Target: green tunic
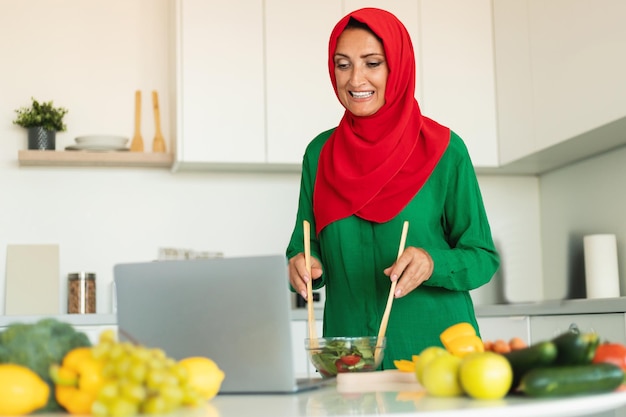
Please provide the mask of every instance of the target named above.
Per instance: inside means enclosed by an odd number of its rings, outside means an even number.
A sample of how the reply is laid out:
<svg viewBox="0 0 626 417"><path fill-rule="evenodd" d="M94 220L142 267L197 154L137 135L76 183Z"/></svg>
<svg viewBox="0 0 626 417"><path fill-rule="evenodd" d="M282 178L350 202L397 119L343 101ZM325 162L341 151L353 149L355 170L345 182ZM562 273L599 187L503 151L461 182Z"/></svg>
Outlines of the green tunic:
<svg viewBox="0 0 626 417"><path fill-rule="evenodd" d="M428 180L418 193L396 217L385 223L373 223L353 215L330 224L322 230L319 236L311 240L311 254L321 261L324 273L321 279L313 281L315 289L325 286L325 296L323 335L328 336L377 336L391 284L383 270L394 262L397 256L403 221L410 222L406 245L424 248L435 262L432 276L415 290L393 302L386 333L387 343L382 369L394 368L393 359L410 359L427 346L440 345L439 334L447 327L458 322L471 322L478 331L473 305L469 291L490 282L499 265L499 257L494 245L475 172L465 145L460 137L452 132L449 146ZM310 143L304 155L297 220L286 254L290 258L304 251L302 224L304 219L311 221L311 231L315 230L312 201L318 158L322 147L332 132L331 130L321 134Z"/></svg>

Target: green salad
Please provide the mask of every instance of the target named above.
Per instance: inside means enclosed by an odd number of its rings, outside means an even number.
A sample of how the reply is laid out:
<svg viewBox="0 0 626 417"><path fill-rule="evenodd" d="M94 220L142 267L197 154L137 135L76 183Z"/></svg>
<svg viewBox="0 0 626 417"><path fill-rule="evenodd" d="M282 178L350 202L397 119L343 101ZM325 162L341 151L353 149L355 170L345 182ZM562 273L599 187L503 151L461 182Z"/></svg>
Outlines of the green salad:
<svg viewBox="0 0 626 417"><path fill-rule="evenodd" d="M331 377L343 372L360 372L373 371L377 368L374 355L374 349L371 345L368 336L360 339L338 339L326 342L317 349L311 350L310 355L311 361L323 377Z"/></svg>

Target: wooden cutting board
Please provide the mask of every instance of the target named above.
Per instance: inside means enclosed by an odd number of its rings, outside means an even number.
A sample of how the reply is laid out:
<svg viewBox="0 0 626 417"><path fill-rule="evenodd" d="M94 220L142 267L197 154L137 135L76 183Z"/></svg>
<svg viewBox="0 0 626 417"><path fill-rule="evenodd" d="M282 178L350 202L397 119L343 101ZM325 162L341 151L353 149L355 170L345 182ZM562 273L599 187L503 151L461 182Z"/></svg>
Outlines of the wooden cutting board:
<svg viewBox="0 0 626 417"><path fill-rule="evenodd" d="M410 372L402 372L398 370L386 370L382 371L355 373L339 373L336 378L337 384L337 390L340 392L361 392L384 391L424 391L423 387L417 381L415 374Z"/></svg>
<svg viewBox="0 0 626 417"><path fill-rule="evenodd" d="M7 249L5 297L5 315L54 315L67 312L60 305L59 250L59 246L54 244L46 245L20 245L8 244Z"/></svg>

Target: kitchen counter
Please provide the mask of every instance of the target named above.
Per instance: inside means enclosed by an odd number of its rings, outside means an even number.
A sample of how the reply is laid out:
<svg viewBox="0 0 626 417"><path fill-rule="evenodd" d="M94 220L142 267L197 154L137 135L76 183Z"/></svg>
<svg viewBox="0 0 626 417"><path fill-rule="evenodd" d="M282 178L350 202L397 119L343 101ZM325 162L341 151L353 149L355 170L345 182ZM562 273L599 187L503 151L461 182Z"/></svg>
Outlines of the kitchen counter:
<svg viewBox="0 0 626 417"><path fill-rule="evenodd" d="M478 317L521 316L579 314L626 313L626 297L619 298L591 299L552 300L528 303L499 304L491 305L478 305L474 307ZM51 317L79 326L116 325L116 314L64 314ZM45 316L12 316L0 315L0 327L4 327L11 323L16 322L33 323ZM307 308L292 309L291 316L292 320L307 320ZM323 317L323 309L315 308L315 318L320 321Z"/></svg>
<svg viewBox="0 0 626 417"><path fill-rule="evenodd" d="M553 300L529 303L523 303L475 306L476 315L480 317L499 316L521 316L550 315L583 314L622 313L626 312L626 297L618 297L620 298L589 299Z"/></svg>
<svg viewBox="0 0 626 417"><path fill-rule="evenodd" d="M476 305L475 309L477 317L526 316L551 315L582 314L622 313L626 313L626 297L621 297L617 298L597 299L584 299L554 300L526 303L496 304L492 305ZM307 309L293 309L292 314L292 320L307 320ZM323 309L315 309L315 318L320 321L323 316Z"/></svg>
<svg viewBox="0 0 626 417"><path fill-rule="evenodd" d="M172 417L246 417L250 416L269 417L331 416L342 417L357 415L403 417L409 416L432 417L545 417L570 417L591 415L615 409L626 404L626 392L556 399L539 399L507 398L502 400L480 401L467 398L439 398L429 397L420 391L378 391L341 393L335 385L299 394L271 395L219 395L210 401L207 406L199 409L184 410L168 415ZM41 417L67 417L67 414L45 414Z"/></svg>
<svg viewBox="0 0 626 417"><path fill-rule="evenodd" d="M60 321L69 323L75 326L102 326L116 325L117 318L115 314L63 314L61 315L46 316L38 315L0 315L0 328L5 327L12 323L34 323L44 318L54 318Z"/></svg>

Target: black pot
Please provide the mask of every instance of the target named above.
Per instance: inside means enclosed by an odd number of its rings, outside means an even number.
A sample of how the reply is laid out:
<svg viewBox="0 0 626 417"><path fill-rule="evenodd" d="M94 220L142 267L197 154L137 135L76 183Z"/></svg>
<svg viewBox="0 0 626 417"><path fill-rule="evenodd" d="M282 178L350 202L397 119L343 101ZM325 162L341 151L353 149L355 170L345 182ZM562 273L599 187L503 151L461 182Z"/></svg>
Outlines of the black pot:
<svg viewBox="0 0 626 417"><path fill-rule="evenodd" d="M56 150L55 138L56 136L56 131L45 130L43 127L29 127L28 130L28 149L33 150Z"/></svg>

